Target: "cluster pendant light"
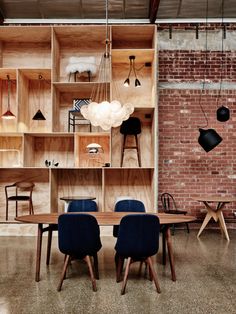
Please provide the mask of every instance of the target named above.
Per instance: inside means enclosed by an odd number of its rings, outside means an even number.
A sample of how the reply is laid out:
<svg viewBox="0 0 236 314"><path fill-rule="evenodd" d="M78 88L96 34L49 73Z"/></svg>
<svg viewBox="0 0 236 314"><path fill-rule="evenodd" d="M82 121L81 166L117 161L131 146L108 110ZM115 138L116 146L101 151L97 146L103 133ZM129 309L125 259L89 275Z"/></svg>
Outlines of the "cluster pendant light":
<svg viewBox="0 0 236 314"><path fill-rule="evenodd" d="M81 113L85 119L90 121L93 126L99 126L104 130L108 130L113 127L117 127L121 125L123 121L128 119L131 113L133 113L134 109L133 105L128 103L123 104L118 100L114 100L110 101L110 92L109 87L110 83L110 58L109 47L110 41L109 37L108 20L108 0L106 0L106 32L105 47L105 51L102 57L99 69L98 78L98 84L95 84L90 97L91 101L88 105L83 105L80 110Z"/></svg>
<svg viewBox="0 0 236 314"><path fill-rule="evenodd" d="M10 107L10 103L11 87L11 83L9 75L7 75L7 111L2 115L2 119L15 119L16 117L11 111Z"/></svg>
<svg viewBox="0 0 236 314"><path fill-rule="evenodd" d="M213 129L207 129L199 128L200 136L199 134L198 142L205 151L208 152L215 148L215 147L221 143L222 139L220 135ZM206 23L205 27L206 33L205 55L205 68L206 70L207 62L207 54L208 46L207 42L208 36L207 26L208 20L208 0L206 0ZM205 113L201 104L202 95L204 90L205 90L206 79L206 75L205 73L204 78L203 87L201 93L199 103L199 105L206 120L206 128L208 125L208 121Z"/></svg>

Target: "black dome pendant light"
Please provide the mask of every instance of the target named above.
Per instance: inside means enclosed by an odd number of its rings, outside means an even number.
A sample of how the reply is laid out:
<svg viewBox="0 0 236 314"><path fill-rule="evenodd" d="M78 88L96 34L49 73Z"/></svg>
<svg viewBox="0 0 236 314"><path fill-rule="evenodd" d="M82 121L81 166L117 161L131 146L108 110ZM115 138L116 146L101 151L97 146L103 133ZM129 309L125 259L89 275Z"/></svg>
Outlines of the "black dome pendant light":
<svg viewBox="0 0 236 314"><path fill-rule="evenodd" d="M224 45L224 40L226 37L226 27L224 24L224 0L222 0L221 4L222 22L222 31L221 50L221 72L220 85L219 92L217 100L217 107L221 96L222 84L223 78L224 60L223 61ZM230 109L222 105L217 110L216 114L217 120L221 122L225 122L229 120L230 118ZM227 61L226 63L226 72L227 70Z"/></svg>
<svg viewBox="0 0 236 314"><path fill-rule="evenodd" d="M213 149L218 145L219 145L222 140L222 139L218 133L213 129L208 129L199 128L200 136L199 134L198 142L203 149L207 152L211 151ZM208 126L208 120L206 115L201 104L202 96L204 89L205 91L206 77L207 56L208 44L207 46L208 34L207 28L208 18L208 0L206 0L206 23L205 27L206 31L206 40L205 47L206 45L205 54L205 72L204 79L199 101L199 105L204 116L206 121L206 126L203 127L205 128Z"/></svg>

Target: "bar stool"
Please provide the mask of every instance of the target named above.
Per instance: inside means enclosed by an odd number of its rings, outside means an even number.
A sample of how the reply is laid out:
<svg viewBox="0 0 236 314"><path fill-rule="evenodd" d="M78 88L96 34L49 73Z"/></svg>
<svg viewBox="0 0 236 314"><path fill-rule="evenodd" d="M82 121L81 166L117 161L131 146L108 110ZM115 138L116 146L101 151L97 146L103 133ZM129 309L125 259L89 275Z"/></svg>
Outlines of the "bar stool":
<svg viewBox="0 0 236 314"><path fill-rule="evenodd" d="M120 128L120 133L124 135L122 147L121 158L121 167L123 166L123 162L125 149L136 149L137 152L138 162L139 167L141 167L140 147L139 146L138 136L137 135L141 133L141 123L139 118L135 117L130 117L129 119L123 122ZM135 144L134 146L126 145L126 142L127 136L134 136L135 138Z"/></svg>
<svg viewBox="0 0 236 314"><path fill-rule="evenodd" d="M80 109L83 105L87 104L85 105L89 104L90 100L91 99L75 99L73 103L73 109L70 109L68 112L68 131L69 133L72 125L72 131L75 132L75 126L78 125L89 125L89 130L91 133L91 125L90 121L85 119L82 115L80 111Z"/></svg>

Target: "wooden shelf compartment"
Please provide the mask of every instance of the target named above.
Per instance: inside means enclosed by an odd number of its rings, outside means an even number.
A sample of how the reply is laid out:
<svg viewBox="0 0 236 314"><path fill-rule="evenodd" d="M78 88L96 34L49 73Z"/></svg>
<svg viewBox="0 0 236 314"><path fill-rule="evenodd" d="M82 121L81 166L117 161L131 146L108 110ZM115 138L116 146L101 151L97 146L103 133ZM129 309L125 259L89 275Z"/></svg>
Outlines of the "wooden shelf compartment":
<svg viewBox="0 0 236 314"><path fill-rule="evenodd" d="M23 136L22 136L17 133L13 134L11 134L5 135L1 134L0 137L0 167L7 167L11 168L18 167L22 167L23 165L23 154L22 156L23 148Z"/></svg>
<svg viewBox="0 0 236 314"><path fill-rule="evenodd" d="M51 116L52 114L51 79L51 69L20 69L18 72L18 105L19 109L18 130L21 132L50 132L52 128L52 120ZM46 119L47 120L34 120L32 119L35 113L40 109ZM43 79L39 80L39 75L42 75Z"/></svg>
<svg viewBox="0 0 236 314"><path fill-rule="evenodd" d="M30 181L35 183L35 187L32 194L34 210L35 213L41 213L50 212L49 177L49 169L41 169L13 168L15 169L9 167L8 169L0 169L0 221L5 221L6 205L5 191L4 189L6 185L12 184L18 181ZM29 213L28 206L28 202L18 202L18 215L26 215ZM14 221L15 213L15 203L10 201L9 206L9 221Z"/></svg>
<svg viewBox="0 0 236 314"><path fill-rule="evenodd" d="M91 97L92 91L98 87L98 83L53 83L53 113L52 117L54 122L52 123L54 132L68 132L68 111L73 108L73 99L88 99ZM76 125L76 132L88 132L90 129L89 125ZM96 132L102 131L97 127L93 127L92 130ZM109 89L108 92L108 97L110 97L109 94ZM108 88L110 87L108 83Z"/></svg>
<svg viewBox="0 0 236 314"><path fill-rule="evenodd" d="M155 26L151 25L113 25L112 28L112 49L143 49L154 48L155 32Z"/></svg>
<svg viewBox="0 0 236 314"><path fill-rule="evenodd" d="M155 88L155 77L153 74L153 67L155 67L155 63L152 63L150 67L149 66L145 66L145 62L140 64L136 64L136 68L141 70L136 70L137 77L142 85L139 87L135 87L135 76L132 70L130 77L130 87L124 87L124 82L128 76L129 70L129 58L127 58L126 63L112 63L112 98L114 99L120 97L123 103L129 103L134 104L135 108L142 107L154 107L156 106L154 94Z"/></svg>
<svg viewBox="0 0 236 314"><path fill-rule="evenodd" d="M58 167L65 167L65 168L74 166L74 138L73 134L55 134L53 133L45 134L30 133L24 135L24 167L46 167L45 162L47 160L54 161L55 163L59 162Z"/></svg>
<svg viewBox="0 0 236 314"><path fill-rule="evenodd" d="M138 135L138 139L140 147L141 160L141 164L143 168L150 167L154 167L154 149L155 144L154 131L154 115L155 113L153 108L137 108L131 116L132 117L138 117L141 122L141 134ZM123 136L120 132L120 127L116 128L113 128L111 136L112 142L112 149L111 153L112 159L112 167L120 167L121 157L121 152L123 140ZM134 168L138 167L138 162L137 153L136 149L125 149L123 164L123 167L127 167ZM128 136L126 140L126 145L133 146L135 145L135 136Z"/></svg>
<svg viewBox="0 0 236 314"><path fill-rule="evenodd" d="M34 26L2 26L0 29L0 67L5 68L47 68L51 67L51 27L46 27L42 26L38 27Z"/></svg>
<svg viewBox="0 0 236 314"><path fill-rule="evenodd" d="M105 51L106 27L103 25L82 25L78 26L69 26L65 27L57 26L54 27L53 42L53 70L54 68L53 77L53 81L68 82L69 76L66 72L66 66L68 65L70 57L86 57L91 56L95 57L97 67L99 67L100 62L102 56ZM88 82L88 76L85 72L81 75L78 75L78 80L84 82ZM91 81L97 81L98 77L97 75L91 78ZM70 79L73 80L73 74Z"/></svg>
<svg viewBox="0 0 236 314"><path fill-rule="evenodd" d="M98 205L99 210L102 211L103 207L102 169L52 169L51 174L51 212L64 212L64 201L60 200L61 197L66 196L92 196L96 197L96 201Z"/></svg>
<svg viewBox="0 0 236 314"><path fill-rule="evenodd" d="M141 201L144 203L147 212L154 212L154 199L153 195L154 183L154 169L147 168L147 169L140 168L130 169L122 169L104 168L104 201L105 199L104 210L107 211L113 211L115 206L116 201L118 197L122 197L129 196Z"/></svg>
<svg viewBox="0 0 236 314"><path fill-rule="evenodd" d="M110 133L100 132L93 132L89 133L76 133L75 136L75 166L78 167L103 167L105 163L110 163L111 161L110 137ZM96 143L102 146L102 151L97 153L98 154L89 154L86 148L86 146L92 143Z"/></svg>
<svg viewBox="0 0 236 314"><path fill-rule="evenodd" d="M112 63L113 65L117 63L120 64L120 63L124 63L128 65L129 67L130 59L129 61L129 56L134 55L135 57L135 63L137 67L139 67L143 64L148 62L151 63L154 61L155 51L155 49L112 49Z"/></svg>
<svg viewBox="0 0 236 314"><path fill-rule="evenodd" d="M11 112L17 117L14 119L0 119L0 132L5 132L7 133L12 132L16 132L17 130L18 115L17 98L17 89L16 74L16 70L12 70L8 69L6 70L0 69L0 118L3 114L7 111L8 101L8 87L7 76L8 74L11 81L10 84L10 108Z"/></svg>

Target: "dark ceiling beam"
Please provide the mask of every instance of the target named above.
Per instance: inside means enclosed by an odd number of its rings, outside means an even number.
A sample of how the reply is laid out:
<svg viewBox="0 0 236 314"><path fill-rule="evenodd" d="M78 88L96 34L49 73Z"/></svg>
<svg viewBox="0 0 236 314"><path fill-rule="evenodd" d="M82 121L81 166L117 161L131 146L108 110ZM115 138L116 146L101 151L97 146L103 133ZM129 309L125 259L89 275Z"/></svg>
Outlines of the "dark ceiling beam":
<svg viewBox="0 0 236 314"><path fill-rule="evenodd" d="M158 10L160 2L160 0L150 0L149 18L151 24L154 24L155 23Z"/></svg>

